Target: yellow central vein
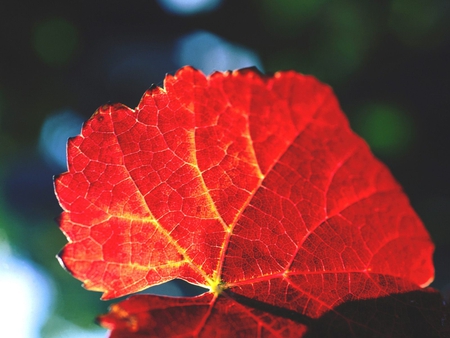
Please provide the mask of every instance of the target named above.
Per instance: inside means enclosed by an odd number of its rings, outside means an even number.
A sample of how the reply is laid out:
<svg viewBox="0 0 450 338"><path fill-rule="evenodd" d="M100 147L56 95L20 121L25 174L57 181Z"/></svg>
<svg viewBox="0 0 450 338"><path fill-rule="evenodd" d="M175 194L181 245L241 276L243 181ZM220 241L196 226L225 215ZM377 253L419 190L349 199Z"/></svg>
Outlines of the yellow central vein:
<svg viewBox="0 0 450 338"><path fill-rule="evenodd" d="M216 284L220 284L224 260L225 260L225 256L229 243L232 234L235 226L240 218L242 214L247 207L256 192L261 185L266 175L263 174L259 165L250 132L250 126L249 115L250 109L248 109L248 114L243 114L246 118L246 131L244 135L249 141L249 146L250 150L253 160L249 163L256 169L256 173L259 179L254 189L250 192L248 197L243 204L227 229L227 233L223 244L221 250L219 258L219 264L216 273ZM225 286L222 288L226 288L226 284Z"/></svg>
<svg viewBox="0 0 450 338"><path fill-rule="evenodd" d="M228 226L220 214L207 186L202 173L199 167L197 159L196 134L195 132L196 128L196 114L194 110L196 104L192 103L188 106L184 107L188 112L192 114L194 122L194 128L189 132L191 141L192 148L191 155L191 159L192 163L187 163L197 171L204 193L205 192L211 207L211 211L218 217L216 219L220 222L224 230L228 232Z"/></svg>
<svg viewBox="0 0 450 338"><path fill-rule="evenodd" d="M184 257L184 261L188 263L207 281L211 280L204 271L194 264L192 260L185 254L186 250L179 245L173 238L170 234L156 219L151 211L149 206L145 200L145 198L140 189L132 177L130 172L124 162L123 167L126 171L129 179L135 187L137 192L139 192L139 196L141 200L141 205L144 205L147 211L150 216L146 218L154 225L155 225L155 229L161 233L175 249L179 253ZM124 154L121 143L119 142L116 131L114 130L114 136L116 137L117 144L118 144L122 154L122 158L124 158ZM114 124L111 112L113 107L109 107L109 114L111 118L111 122L114 129ZM142 217L137 219L142 222ZM131 110L134 112L136 110ZM118 216L109 214L113 216Z"/></svg>
<svg viewBox="0 0 450 338"><path fill-rule="evenodd" d="M200 182L208 200L210 209L217 217L216 218L221 224L224 230L227 234L226 237L228 237L229 231L229 227L224 220L221 215L217 207L215 202L212 197L204 179L203 174L200 169L197 161L196 134L195 135L196 116L195 111L187 107L184 108L193 115L194 121L194 126L193 130L189 131L191 140L192 150L191 155L192 153L191 159L192 163L187 163L193 168L197 171ZM220 282L219 273L220 270L218 268L213 272L213 276L207 276L200 267L197 267L198 270L202 271L205 278L208 284L209 289L214 293L217 286ZM221 259L222 257L223 245L220 252L218 266L222 265L221 264Z"/></svg>
<svg viewBox="0 0 450 338"><path fill-rule="evenodd" d="M266 176L262 172L257 159L250 132L249 123L249 114L246 115L247 121L247 131L245 136L250 140L251 144L251 150L254 157L254 162L258 171L260 178L254 189L250 193L248 197L235 217L230 225L229 229L222 248L217 275L221 277L226 250L229 244L231 234L233 233L234 228L241 216L244 211L248 206L256 193L261 186ZM288 142L286 142L286 148L280 153L278 157L274 159L271 166L267 170L268 174L280 159L287 151L296 139L309 127L316 117L318 113L325 103L331 94L329 94L324 97L322 102L318 106L311 118L302 130L298 130L295 136Z"/></svg>

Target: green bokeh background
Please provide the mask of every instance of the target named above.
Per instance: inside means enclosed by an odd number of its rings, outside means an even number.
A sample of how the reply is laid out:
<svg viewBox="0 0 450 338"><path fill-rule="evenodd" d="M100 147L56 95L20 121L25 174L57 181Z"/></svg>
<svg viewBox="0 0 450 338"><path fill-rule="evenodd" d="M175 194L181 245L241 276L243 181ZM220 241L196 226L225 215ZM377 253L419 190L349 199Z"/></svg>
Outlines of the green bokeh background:
<svg viewBox="0 0 450 338"><path fill-rule="evenodd" d="M11 1L4 5L0 15L0 180L0 236L8 240L16 253L31 260L46 270L54 280L57 302L49 321L43 330L43 336L56 337L62 318L82 327L94 327L93 317L106 310L109 303L99 301L99 294L85 291L80 284L60 267L55 257L66 241L54 221L60 211L52 190L52 175L60 173L45 162L37 147L41 125L53 111L65 108L73 109L87 119L97 107L108 101L121 102L134 107L142 94L152 83L161 83L165 73L177 70L166 57L177 37L198 29L211 32L226 40L251 49L259 54L266 73L288 68L312 74L333 87L354 129L367 140L376 155L387 164L410 197L412 204L424 221L436 244L436 279L433 285L447 295L450 288L450 160L449 156L450 96L450 3L446 0L401 0L379 1L360 0L312 1L284 0L223 1L220 7L211 12L192 16L179 16L167 13L155 1L106 2L102 1L52 2ZM137 55L145 45L152 46L144 79L138 64L130 66L121 78L112 76L111 65L118 55Z"/></svg>

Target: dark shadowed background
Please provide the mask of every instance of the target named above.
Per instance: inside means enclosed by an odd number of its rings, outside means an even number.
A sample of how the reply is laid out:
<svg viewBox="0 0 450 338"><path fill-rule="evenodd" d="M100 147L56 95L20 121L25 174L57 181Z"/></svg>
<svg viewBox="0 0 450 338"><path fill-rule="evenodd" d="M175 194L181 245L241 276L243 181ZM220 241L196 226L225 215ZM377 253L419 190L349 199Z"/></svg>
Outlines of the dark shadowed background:
<svg viewBox="0 0 450 338"><path fill-rule="evenodd" d="M445 293L450 294L450 159L449 155L450 95L450 2L446 0L334 0L278 0L228 1L224 0L94 1L19 1L6 1L0 8L0 300L0 337L104 337L106 332L94 324L95 315L105 312L110 302L99 301L100 294L84 290L77 281L61 268L54 256L67 242L54 221L61 211L53 193L52 176L65 171L65 143L68 137L79 133L82 123L101 105L110 101L124 103L135 108L143 92L154 83L161 85L165 74L172 73L185 64L191 64L207 73L256 65L263 72L291 69L312 74L333 87L355 130L367 140L376 155L386 163L403 186L436 243L436 277L433 286ZM161 291L176 294L185 292L180 283L173 283Z"/></svg>

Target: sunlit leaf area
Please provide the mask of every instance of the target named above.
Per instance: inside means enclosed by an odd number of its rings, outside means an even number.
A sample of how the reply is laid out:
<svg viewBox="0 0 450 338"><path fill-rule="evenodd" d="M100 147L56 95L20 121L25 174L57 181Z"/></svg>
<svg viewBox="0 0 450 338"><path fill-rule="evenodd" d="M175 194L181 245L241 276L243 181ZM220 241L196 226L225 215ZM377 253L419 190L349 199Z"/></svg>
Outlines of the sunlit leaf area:
<svg viewBox="0 0 450 338"><path fill-rule="evenodd" d="M384 1L352 0L321 1L267 0L234 1L226 0L172 0L113 2L99 1L53 2L45 1L7 2L0 12L1 37L0 74L0 296L2 300L0 337L32 338L37 337L105 337L107 332L95 323L94 318L101 313L106 313L111 301L100 301L100 294L84 290L78 281L61 268L56 255L67 242L55 221L61 212L53 191L53 176L66 170L66 140L80 132L82 124L100 106L108 102L121 102L131 107L137 106L143 92L153 84L161 85L165 75L188 64L206 73L253 66L266 73L290 69L313 75L332 86L354 130L368 142L376 156L386 163L404 189L436 244L435 260L436 274L432 286L440 290L446 299L450 299L450 135L450 66L450 7L447 0L388 0ZM199 293L178 280L143 291L147 293L186 295Z"/></svg>

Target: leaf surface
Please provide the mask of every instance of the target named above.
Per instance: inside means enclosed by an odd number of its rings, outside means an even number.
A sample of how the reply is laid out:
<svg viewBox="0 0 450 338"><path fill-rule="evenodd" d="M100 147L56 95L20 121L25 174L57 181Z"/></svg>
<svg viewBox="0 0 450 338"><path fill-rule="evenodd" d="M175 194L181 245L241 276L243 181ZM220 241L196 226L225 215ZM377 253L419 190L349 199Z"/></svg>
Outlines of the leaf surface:
<svg viewBox="0 0 450 338"><path fill-rule="evenodd" d="M100 321L117 333L129 311L127 302L143 307L147 325L140 320L125 320L129 329L139 335L141 331L164 319L173 334L210 337L220 317L231 332L218 331L217 336L235 333L239 336L299 336L314 321L345 303L418 291L432 281L434 273L432 259L433 245L421 221L410 206L407 198L386 167L374 158L365 142L352 132L330 88L311 77L288 71L266 77L251 69L213 74L207 77L190 66L165 79L163 88L155 87L147 91L136 109L117 104L102 106L83 127L81 134L68 142L68 171L55 179L56 192L63 210L59 224L69 241L60 255L64 266L89 289L103 292L104 299L122 296L177 278L208 288L210 292L195 298L178 299L152 296L125 301Z"/></svg>

